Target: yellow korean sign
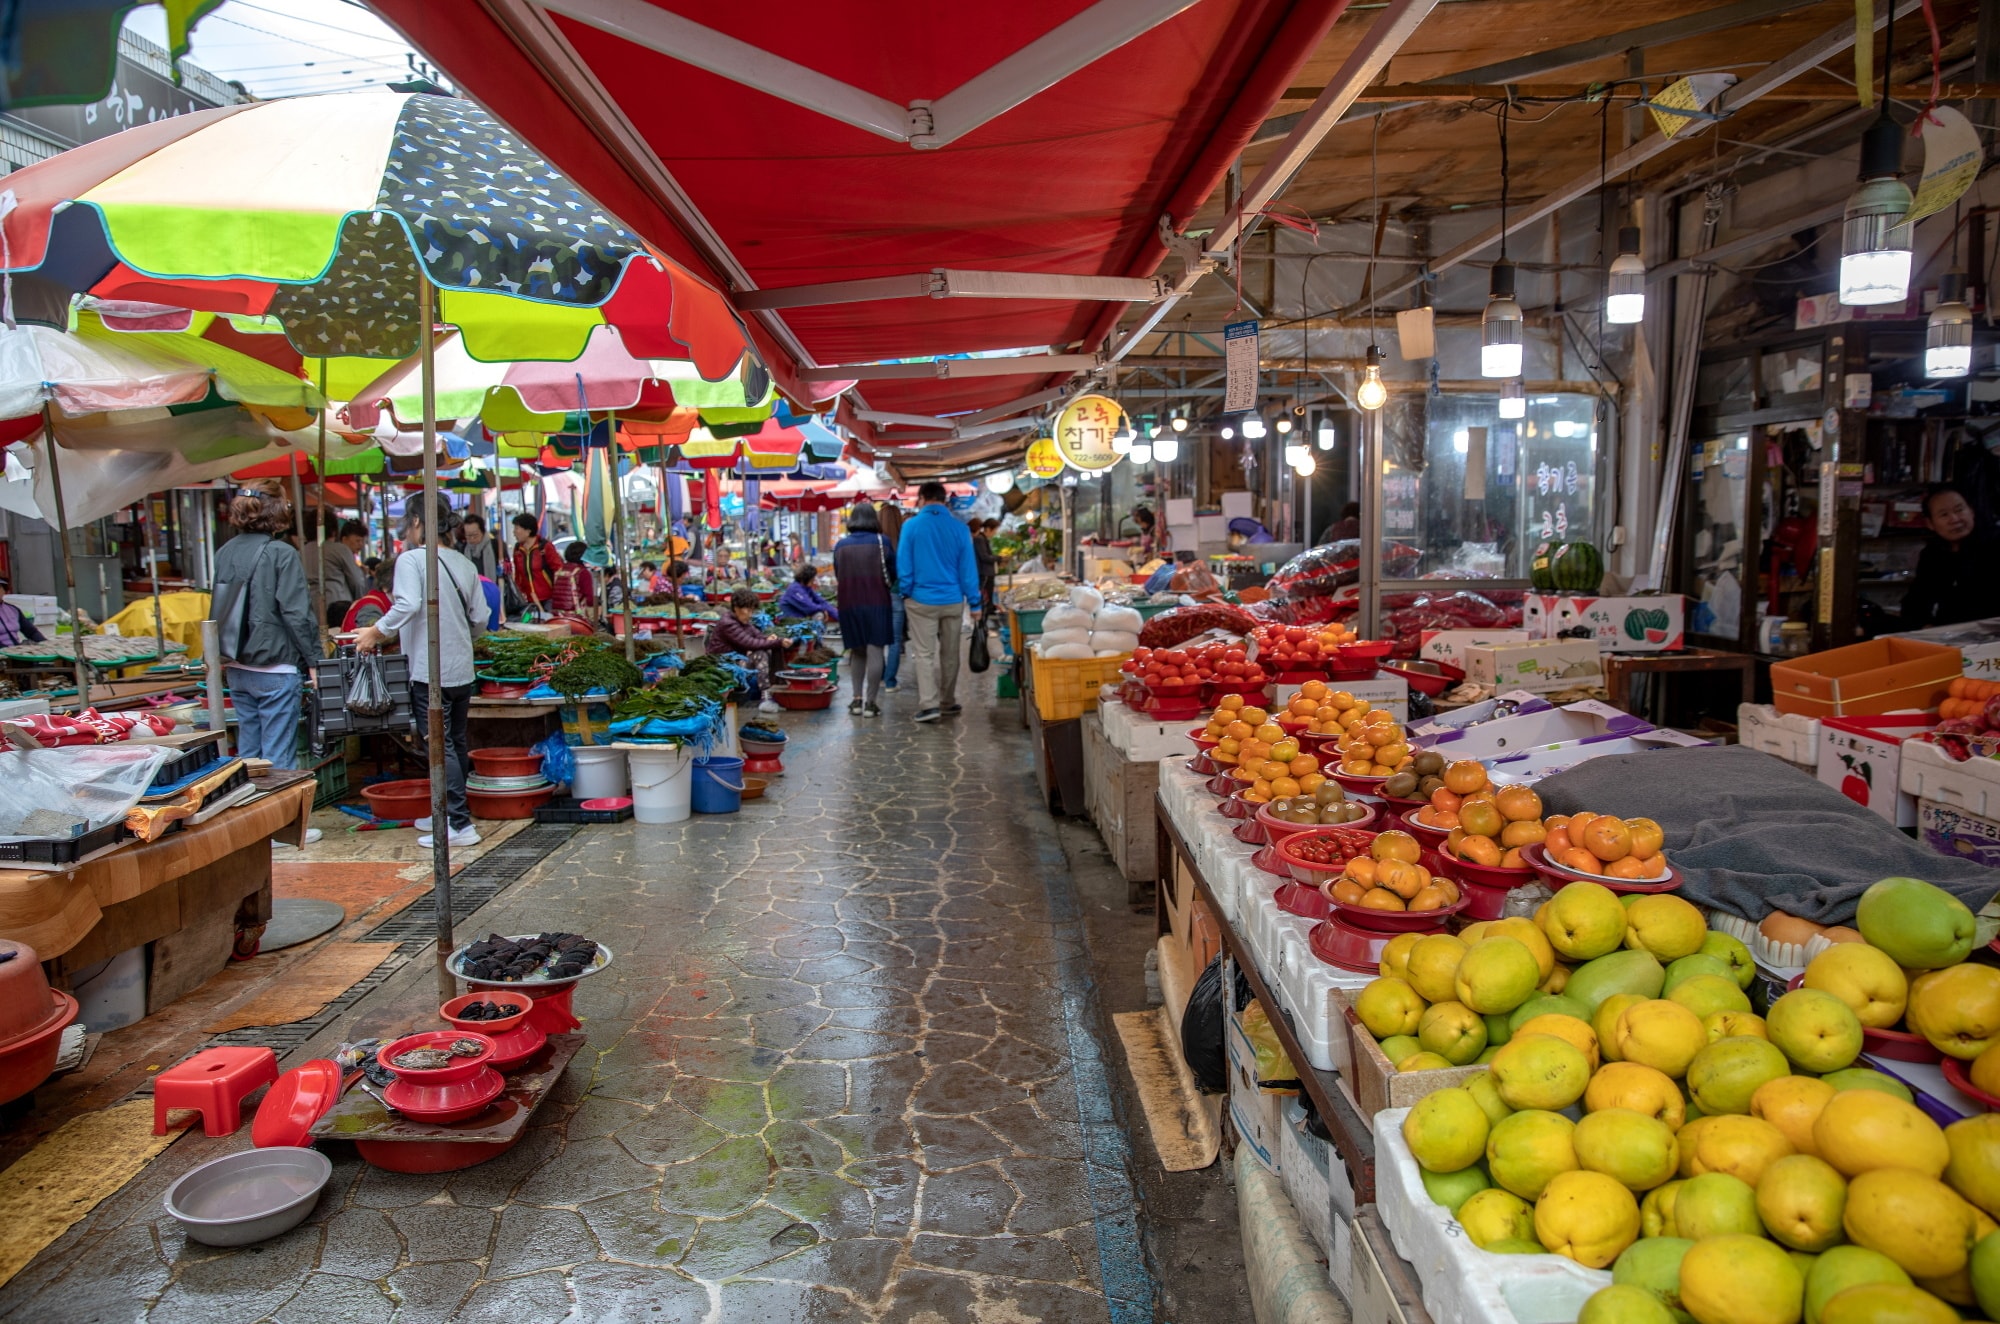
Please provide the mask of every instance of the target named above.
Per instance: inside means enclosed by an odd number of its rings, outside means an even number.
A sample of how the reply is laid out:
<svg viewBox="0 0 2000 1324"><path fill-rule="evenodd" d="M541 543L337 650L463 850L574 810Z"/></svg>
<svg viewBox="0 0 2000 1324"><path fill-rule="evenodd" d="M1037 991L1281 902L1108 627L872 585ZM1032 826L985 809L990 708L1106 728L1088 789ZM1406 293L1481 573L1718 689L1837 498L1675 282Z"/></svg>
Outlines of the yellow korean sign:
<svg viewBox="0 0 2000 1324"><path fill-rule="evenodd" d="M1041 437L1032 442L1027 450L1024 460L1025 467L1034 477L1045 480L1053 480L1061 475L1065 467L1064 459L1052 437Z"/></svg>
<svg viewBox="0 0 2000 1324"><path fill-rule="evenodd" d="M1100 472L1113 466L1121 456L1112 447L1112 437L1126 426L1125 410L1115 401L1102 395L1085 395L1073 400L1059 415L1053 429L1054 441L1064 461L1074 468L1088 472Z"/></svg>

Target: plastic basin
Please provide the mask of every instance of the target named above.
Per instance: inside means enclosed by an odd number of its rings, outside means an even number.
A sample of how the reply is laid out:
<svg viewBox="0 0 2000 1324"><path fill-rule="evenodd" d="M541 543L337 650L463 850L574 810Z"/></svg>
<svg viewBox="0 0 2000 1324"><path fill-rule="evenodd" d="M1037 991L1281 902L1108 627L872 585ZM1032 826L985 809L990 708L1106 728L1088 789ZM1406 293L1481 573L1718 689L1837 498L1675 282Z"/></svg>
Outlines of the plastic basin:
<svg viewBox="0 0 2000 1324"><path fill-rule="evenodd" d="M501 793L467 790L468 804L474 817L493 820L532 818L536 808L546 803L554 795L554 786L545 783L540 789Z"/></svg>
<svg viewBox="0 0 2000 1324"><path fill-rule="evenodd" d="M8 1102L30 1093L44 1082L54 1070L63 1031L78 1015L78 1002L60 990L47 990L46 996L51 1000L51 1008L39 1023L15 1038L0 1044L0 1103Z"/></svg>
<svg viewBox="0 0 2000 1324"><path fill-rule="evenodd" d="M1394 935L1378 931L1359 929L1334 916L1313 927L1308 939L1309 948L1317 958L1328 964L1351 971L1379 973L1381 954Z"/></svg>
<svg viewBox="0 0 2000 1324"><path fill-rule="evenodd" d="M496 778L538 776L542 773L542 757L529 747L489 747L469 750L469 755L472 765L472 772L483 777Z"/></svg>
<svg viewBox="0 0 2000 1324"><path fill-rule="evenodd" d="M412 820L431 815L431 788L428 779L406 779L363 787L361 793L376 817L383 820Z"/></svg>
<svg viewBox="0 0 2000 1324"><path fill-rule="evenodd" d="M330 1160L313 1149L295 1147L272 1147L238 1152L204 1163L179 1178L167 1191L164 1202L167 1212L181 1223L190 1239L209 1245L229 1247L246 1245L274 1237L298 1225L310 1214L332 1173Z"/></svg>
<svg viewBox="0 0 2000 1324"><path fill-rule="evenodd" d="M813 711L829 709L839 688L833 684L819 688L774 688L769 691L774 701L787 710L804 711Z"/></svg>
<svg viewBox="0 0 2000 1324"><path fill-rule="evenodd" d="M1314 887L1341 874L1347 859L1367 852L1374 837L1374 832L1347 825L1310 828L1276 843L1272 848L1296 881ZM1341 847L1338 860L1326 862L1307 859L1298 853L1303 843L1329 839Z"/></svg>

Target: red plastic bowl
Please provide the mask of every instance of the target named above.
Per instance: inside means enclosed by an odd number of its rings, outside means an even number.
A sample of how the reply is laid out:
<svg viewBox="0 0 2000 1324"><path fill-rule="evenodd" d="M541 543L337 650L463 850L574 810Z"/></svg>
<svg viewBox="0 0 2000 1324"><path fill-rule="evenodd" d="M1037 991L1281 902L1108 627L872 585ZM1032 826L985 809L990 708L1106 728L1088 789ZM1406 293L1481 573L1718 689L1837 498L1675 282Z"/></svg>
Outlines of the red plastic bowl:
<svg viewBox="0 0 2000 1324"><path fill-rule="evenodd" d="M1329 900L1332 911L1353 926L1388 933L1440 931L1450 918L1466 908L1469 899L1462 888L1459 900L1446 907L1422 911L1385 911Z"/></svg>
<svg viewBox="0 0 2000 1324"><path fill-rule="evenodd" d="M1272 817L1269 813L1269 805L1260 805L1255 818L1264 828L1269 840L1275 842L1298 833L1313 830L1320 827L1341 827L1369 831L1373 831L1380 817L1379 806L1368 802L1355 800L1348 803L1357 804L1369 811L1364 817L1339 824L1293 824Z"/></svg>
<svg viewBox="0 0 2000 1324"><path fill-rule="evenodd" d="M1416 815L1422 812L1422 805L1420 808L1408 810L1399 816L1403 828L1418 839L1421 844L1427 848L1435 850L1442 846L1449 835L1449 830L1430 826L1418 821Z"/></svg>
<svg viewBox="0 0 2000 1324"><path fill-rule="evenodd" d="M41 1022L21 1035L0 1046L0 1103L11 1102L37 1089L54 1070L64 1028L76 1018L79 1008L75 999L61 991L52 989L47 992L54 1005Z"/></svg>
<svg viewBox="0 0 2000 1324"><path fill-rule="evenodd" d="M1965 1068L1965 1063L1954 1057L1942 1056L1942 1071L1947 1081L1956 1089L1968 1097L1982 1104L1989 1110L2000 1111L2000 1098L1981 1090L1971 1082Z"/></svg>
<svg viewBox="0 0 2000 1324"><path fill-rule="evenodd" d="M1205 724L1200 727L1191 728L1187 733L1188 738L1201 751L1206 752L1213 749L1219 745L1220 739L1208 739L1203 734L1207 729Z"/></svg>
<svg viewBox="0 0 2000 1324"><path fill-rule="evenodd" d="M483 1032L453 1029L421 1032L401 1038L378 1050L377 1060L400 1080L423 1086L442 1085L475 1078L495 1054L494 1041ZM447 1066L433 1069L402 1068L395 1065L395 1059L404 1052L423 1047L445 1047L458 1039L469 1039L481 1044L483 1051L477 1055L453 1059Z"/></svg>
<svg viewBox="0 0 2000 1324"><path fill-rule="evenodd" d="M1389 796L1381 789L1389 778L1385 776L1359 775L1329 770L1328 775L1350 793L1368 796L1394 808L1405 809L1419 808L1428 803L1426 799L1420 798Z"/></svg>
<svg viewBox="0 0 2000 1324"><path fill-rule="evenodd" d="M1233 794L1219 803L1218 809L1224 816L1233 819L1250 819L1254 814L1257 807L1246 800L1239 794Z"/></svg>
<svg viewBox="0 0 2000 1324"><path fill-rule="evenodd" d="M500 1071L511 1070L529 1061L546 1044L547 1034L529 1021L534 1002L524 994L512 996L506 994L481 991L454 998L441 1006L441 1016L456 1029L481 1035L494 1040L495 1054L489 1065ZM468 1006L481 1001L515 1006L519 1009L516 1015L490 1020L464 1020L458 1015Z"/></svg>
<svg viewBox="0 0 2000 1324"><path fill-rule="evenodd" d="M490 747L469 751L473 774L484 777L496 777L538 776L542 771L542 757L529 747Z"/></svg>
<svg viewBox="0 0 2000 1324"><path fill-rule="evenodd" d="M813 711L829 709L839 687L831 685L821 688L775 688L770 691L772 697L782 708L798 711Z"/></svg>
<svg viewBox="0 0 2000 1324"><path fill-rule="evenodd" d="M315 1059L285 1073L272 1085L258 1105L252 1124L252 1142L255 1147L307 1147L311 1145L310 1128L338 1102L344 1073L337 1064L327 1059Z"/></svg>
<svg viewBox="0 0 2000 1324"><path fill-rule="evenodd" d="M1204 782L1204 789L1218 798L1227 798L1235 794L1236 790L1244 784L1226 772L1219 772Z"/></svg>
<svg viewBox="0 0 2000 1324"><path fill-rule="evenodd" d="M1314 887L1325 881L1339 876L1347 859L1366 852L1376 833L1349 825L1338 826L1310 828L1275 844L1273 848L1296 881ZM1321 863L1300 858L1295 851L1304 843L1315 839L1330 839L1340 844L1346 852L1338 863Z"/></svg>
<svg viewBox="0 0 2000 1324"><path fill-rule="evenodd" d="M1460 669L1446 664L1433 662L1421 667L1413 663L1379 666L1382 672L1404 679L1413 688L1433 698L1465 680L1465 673ZM1435 667L1434 672L1427 667Z"/></svg>
<svg viewBox="0 0 2000 1324"><path fill-rule="evenodd" d="M1426 850L1421 862L1436 876L1448 878L1457 885L1466 903L1464 918L1472 921L1501 919L1508 894L1517 887L1525 885L1535 877L1532 870L1500 870L1468 865L1434 850ZM1496 873L1524 875L1517 881L1492 884L1475 875L1490 875Z"/></svg>
<svg viewBox="0 0 2000 1324"><path fill-rule="evenodd" d="M535 810L548 801L555 793L552 784L537 789L503 793L468 790L467 798L473 816L482 819L496 820L532 818Z"/></svg>
<svg viewBox="0 0 2000 1324"><path fill-rule="evenodd" d="M411 1119L441 1124L465 1120L480 1114L506 1090L505 1080L493 1066L482 1063L475 1067L475 1074L467 1079L432 1085L415 1084L400 1078L383 1090L383 1099L391 1106Z"/></svg>
<svg viewBox="0 0 2000 1324"><path fill-rule="evenodd" d="M1533 868L1509 868L1481 865L1446 855L1435 847L1431 853L1439 865L1432 872L1443 872L1461 883L1470 882L1486 888L1509 889L1527 884L1537 876Z"/></svg>
<svg viewBox="0 0 2000 1324"><path fill-rule="evenodd" d="M406 779L362 787L361 793L377 819L392 821L412 820L431 815L431 787L428 779Z"/></svg>
<svg viewBox="0 0 2000 1324"><path fill-rule="evenodd" d="M1290 736L1296 738L1309 733L1306 730L1312 719L1280 716L1275 719L1277 725Z"/></svg>
<svg viewBox="0 0 2000 1324"><path fill-rule="evenodd" d="M356 1141L357 1153L369 1164L387 1171L405 1174L426 1174L462 1170L499 1157L513 1148L529 1131L524 1128L511 1138L503 1141L473 1142L456 1140L436 1141Z"/></svg>
<svg viewBox="0 0 2000 1324"><path fill-rule="evenodd" d="M1913 1063L1943 1063L1947 1056L1922 1036L1908 1031L1864 1027L1864 1054ZM1787 986L1788 991L1803 987L1804 973L1792 977Z"/></svg>
<svg viewBox="0 0 2000 1324"><path fill-rule="evenodd" d="M1379 973L1382 953L1394 935L1377 931L1361 929L1346 923L1336 915L1315 926L1309 935L1309 946L1314 955L1323 962L1345 970L1367 973Z"/></svg>
<svg viewBox="0 0 2000 1324"><path fill-rule="evenodd" d="M1274 895L1274 900L1280 909L1289 914L1317 921L1327 920L1333 912L1333 904L1318 888L1291 880L1278 888Z"/></svg>
<svg viewBox="0 0 2000 1324"><path fill-rule="evenodd" d="M1669 863L1665 877L1655 880L1631 880L1587 873L1550 861L1541 843L1534 843L1522 848L1522 856L1553 890L1559 890L1570 883L1583 881L1596 882L1615 892L1653 894L1676 890L1680 884L1678 874Z"/></svg>

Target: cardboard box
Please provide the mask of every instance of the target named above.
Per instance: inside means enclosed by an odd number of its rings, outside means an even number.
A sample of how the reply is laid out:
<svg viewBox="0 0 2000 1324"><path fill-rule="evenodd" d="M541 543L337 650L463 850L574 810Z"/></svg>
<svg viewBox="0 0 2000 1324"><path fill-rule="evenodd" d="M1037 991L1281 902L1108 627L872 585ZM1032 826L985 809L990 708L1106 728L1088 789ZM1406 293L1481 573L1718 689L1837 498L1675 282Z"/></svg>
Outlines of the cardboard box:
<svg viewBox="0 0 2000 1324"><path fill-rule="evenodd" d="M1602 685L1603 679L1599 651L1594 642L1546 640L1483 646L1475 645L1464 649L1467 678L1481 684L1526 690L1535 693L1550 693L1582 685Z"/></svg>
<svg viewBox="0 0 2000 1324"><path fill-rule="evenodd" d="M1664 748L1701 746L1713 743L1675 730L1651 729L1628 736L1614 736L1544 747L1497 759L1489 763L1489 776L1495 784L1534 782L1595 758L1649 752Z"/></svg>
<svg viewBox="0 0 2000 1324"><path fill-rule="evenodd" d="M1962 675L1983 680L2000 680L2000 619L1986 619L1904 633L1892 637L1959 648L1962 659Z"/></svg>
<svg viewBox="0 0 2000 1324"><path fill-rule="evenodd" d="M1816 777L1899 828L1916 826L1916 798L1901 789L1900 769L1903 743L1909 737L1929 730L1935 723L1929 715L1913 714L1864 718L1844 717L1823 719Z"/></svg>
<svg viewBox="0 0 2000 1324"><path fill-rule="evenodd" d="M1931 800L1919 800L1918 805L1918 835L1925 845L1942 855L1970 860L1985 867L2000 869L2000 822L1975 816Z"/></svg>
<svg viewBox="0 0 2000 1324"><path fill-rule="evenodd" d="M1578 595L1529 595L1524 602L1524 624L1532 639L1592 639L1603 653L1647 653L1684 650L1685 600L1681 595L1662 594L1631 597L1597 597Z"/></svg>
<svg viewBox="0 0 2000 1324"><path fill-rule="evenodd" d="M1963 761L1952 760L1943 750L1928 741L1910 740L1903 744L1897 782L1902 791L1920 801L1929 801L1975 818L2000 821L2000 759L1976 757Z"/></svg>
<svg viewBox="0 0 2000 1324"><path fill-rule="evenodd" d="M1408 1107L1432 1092L1461 1085L1471 1076L1487 1069L1482 1065L1399 1073L1384 1055L1374 1037L1359 1020L1353 1008L1354 993L1336 988L1328 994L1341 1021L1345 1023L1349 1033L1351 1069L1340 1077L1362 1117L1368 1120L1385 1108Z"/></svg>
<svg viewBox="0 0 2000 1324"><path fill-rule="evenodd" d="M1281 1173L1280 1135L1284 1095L1264 1092L1259 1085L1254 1047L1241 1027L1240 1014L1226 1017L1225 1042L1229 1083L1228 1105L1232 1123L1241 1142L1248 1147L1261 1165L1274 1174Z"/></svg>
<svg viewBox="0 0 2000 1324"><path fill-rule="evenodd" d="M1546 699L1523 690L1509 690L1501 693L1492 698L1437 714L1410 728L1408 734L1415 739L1438 735L1446 731L1460 730L1503 717L1548 710L1552 706Z"/></svg>
<svg viewBox="0 0 2000 1324"><path fill-rule="evenodd" d="M1817 767L1820 730L1819 719L1797 714L1786 714L1767 704L1740 704L1738 711L1738 744L1770 754L1805 770L1815 771Z"/></svg>
<svg viewBox="0 0 2000 1324"><path fill-rule="evenodd" d="M1935 710L1946 696L1950 682L1963 674L1962 656L1958 648L1912 639L1890 636L1772 664L1770 671L1774 705L1780 712L1815 717L1879 715L1904 710Z"/></svg>
<svg viewBox="0 0 2000 1324"><path fill-rule="evenodd" d="M1560 707L1548 706L1420 738L1419 746L1436 750L1447 758L1485 760L1515 755L1528 750L1584 741L1615 738L1653 730L1651 724L1603 702L1585 701Z"/></svg>
<svg viewBox="0 0 2000 1324"><path fill-rule="evenodd" d="M1524 642L1531 638L1527 629L1491 629L1487 630L1462 630L1424 631L1420 633L1420 658L1465 669L1464 652L1468 647Z"/></svg>

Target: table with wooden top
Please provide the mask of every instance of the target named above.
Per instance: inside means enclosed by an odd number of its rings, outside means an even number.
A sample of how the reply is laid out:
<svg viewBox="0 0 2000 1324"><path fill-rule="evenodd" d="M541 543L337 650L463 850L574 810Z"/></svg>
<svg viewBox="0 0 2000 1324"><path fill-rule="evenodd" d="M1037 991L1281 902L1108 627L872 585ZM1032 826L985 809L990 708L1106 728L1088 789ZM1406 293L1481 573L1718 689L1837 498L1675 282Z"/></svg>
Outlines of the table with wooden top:
<svg viewBox="0 0 2000 1324"><path fill-rule="evenodd" d="M1757 658L1751 654L1696 648L1673 652L1626 654L1610 653L1601 656L1609 703L1623 711L1631 712L1632 677L1641 674L1659 674L1674 675L1723 673L1733 671L1739 673L1743 703L1755 703L1757 682Z"/></svg>

